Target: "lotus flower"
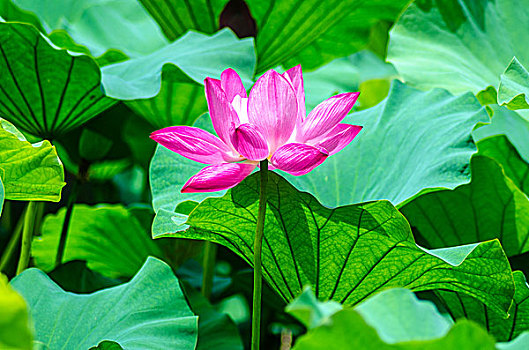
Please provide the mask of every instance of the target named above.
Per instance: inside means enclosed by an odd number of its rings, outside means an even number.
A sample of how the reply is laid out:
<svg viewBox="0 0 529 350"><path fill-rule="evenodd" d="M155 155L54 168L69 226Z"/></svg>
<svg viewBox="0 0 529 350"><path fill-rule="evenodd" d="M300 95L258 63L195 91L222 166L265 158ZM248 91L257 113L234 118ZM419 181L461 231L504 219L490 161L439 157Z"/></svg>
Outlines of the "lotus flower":
<svg viewBox="0 0 529 350"><path fill-rule="evenodd" d="M173 126L153 132L151 138L167 148L189 159L209 165L190 178L180 192L209 192L227 189L235 186L251 173L263 160L268 159L270 169L279 169L296 176L306 174L324 162L327 157L341 150L350 143L361 130L362 126L339 124L352 108L360 93L343 93L330 98L319 104L306 116L305 99L301 66L297 65L281 75L272 69L262 75L253 86L248 96L239 76L234 70L228 69L223 72L220 79L205 78L205 90L209 111L213 125L218 137L200 128L185 126Z"/></svg>

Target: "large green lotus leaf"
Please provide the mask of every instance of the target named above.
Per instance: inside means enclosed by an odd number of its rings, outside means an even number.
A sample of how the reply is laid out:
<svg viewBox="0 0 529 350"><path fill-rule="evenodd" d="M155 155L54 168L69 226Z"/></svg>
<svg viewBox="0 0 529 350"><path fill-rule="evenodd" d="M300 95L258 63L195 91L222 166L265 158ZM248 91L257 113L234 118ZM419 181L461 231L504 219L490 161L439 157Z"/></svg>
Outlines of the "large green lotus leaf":
<svg viewBox="0 0 529 350"><path fill-rule="evenodd" d="M465 320L458 322L454 325L440 314L431 302L418 300L411 291L404 289L389 289L368 299L353 309L345 309L337 312L331 316L328 321L310 330L304 335L298 338L293 349L299 350L326 349L382 349L386 350L409 349L473 349L477 350L488 349L493 350L495 341L485 330L473 323Z"/></svg>
<svg viewBox="0 0 529 350"><path fill-rule="evenodd" d="M34 144L29 143L19 131L9 122L0 118L0 177L3 184L2 199L33 201L39 200L59 202L61 195L61 191L64 184L64 170L55 148L47 140Z"/></svg>
<svg viewBox="0 0 529 350"><path fill-rule="evenodd" d="M498 90L498 103L501 105L505 105L510 109L529 109L529 73L525 67L514 57L513 59L505 71L501 76L500 84Z"/></svg>
<svg viewBox="0 0 529 350"><path fill-rule="evenodd" d="M169 40L175 40L186 32L191 29L206 33L215 33L219 28L219 16L229 0L197 0L191 1L175 0L139 0L157 22Z"/></svg>
<svg viewBox="0 0 529 350"><path fill-rule="evenodd" d="M529 142L527 142L527 135L529 135L529 122L527 118L521 115L521 111L512 111L506 108L495 105L488 106L493 112L493 116L490 124L479 127L473 131L473 136L476 141L478 141L491 136L500 135L506 135L509 140L516 149L522 158L527 162L529 162Z"/></svg>
<svg viewBox="0 0 529 350"><path fill-rule="evenodd" d="M29 319L29 315L25 301L20 295L9 286L6 276L0 274L0 310L2 310L0 314L0 348L8 350L32 350L32 332Z"/></svg>
<svg viewBox="0 0 529 350"><path fill-rule="evenodd" d="M253 38L239 39L227 28L213 35L206 35L195 32L189 32L178 40L148 54L122 62L116 63L102 68L103 84L106 94L112 97L124 100L143 99L156 96L160 91L162 76L162 69L167 63L168 67L163 71L164 79L176 82L194 82L202 84L206 77L220 78L220 73L226 68L231 67L236 70L244 81L249 83L253 74L255 59L253 44Z"/></svg>
<svg viewBox="0 0 529 350"><path fill-rule="evenodd" d="M437 294L441 299L451 316L455 319L467 318L480 324L487 329L490 334L494 336L496 340L504 342L510 341L517 337L524 332L529 330L529 286L526 281L524 274L520 271L514 271L515 292L508 319L504 317L477 300L464 294L447 291L437 291Z"/></svg>
<svg viewBox="0 0 529 350"><path fill-rule="evenodd" d="M31 25L19 23L0 23L0 69L4 72L0 77L0 112L3 117L15 124L18 128L31 134L46 138L57 136L77 127L96 116L116 102L104 95L101 89L101 73L96 63L91 57L84 55L73 55L64 50L59 50L54 46Z"/></svg>
<svg viewBox="0 0 529 350"><path fill-rule="evenodd" d="M186 124L191 125L198 116L207 111L207 106L203 86L203 80L207 77L219 78L222 71L230 66L237 71L245 83L249 84L254 71L255 63L255 54L253 44L253 39L238 39L230 30L226 29L211 36L193 32L189 32L178 40L150 54L107 66L102 69L105 92L112 97L129 101L128 106L141 115L156 127L164 127L180 124Z"/></svg>
<svg viewBox="0 0 529 350"><path fill-rule="evenodd" d="M194 349L197 339L197 317L193 315L187 304L178 282L170 267L163 262L149 257L141 269L130 282L90 294L76 294L65 292L40 270L32 268L25 271L12 280L11 284L27 301L36 329L35 339L43 343L50 349L61 348L70 348L87 349L104 340L110 340L116 342L125 349Z"/></svg>
<svg viewBox="0 0 529 350"><path fill-rule="evenodd" d="M425 90L440 86L456 94L468 91L476 93L490 86L498 87L500 76L515 55L525 66L529 61L529 50L527 46L519 44L524 42L529 34L529 19L521 9L529 6L529 0L512 1L508 0L419 0L407 8L391 31L388 49L388 60L395 65L397 69L409 84Z"/></svg>
<svg viewBox="0 0 529 350"><path fill-rule="evenodd" d="M499 239L508 256L517 255L529 251L529 199L505 174L499 164L490 158L482 156L477 156L472 159L471 167L472 177L471 183L459 187L454 190L446 190L425 194L406 204L401 210L411 224L417 231L421 238L421 242L430 248L438 248L484 241L496 238ZM524 169L529 170L528 164L523 163Z"/></svg>
<svg viewBox="0 0 529 350"><path fill-rule="evenodd" d="M382 201L330 209L323 206L310 194L299 191L279 175L270 172L268 192L268 209L266 217L263 247L263 273L268 283L284 300L290 301L302 292L303 286L309 284L313 287L318 298L325 300L330 299L349 305L358 303L377 291L396 286L419 290L428 290L440 288L465 292L500 310L506 311L510 304L513 288L510 267L499 243L495 241L434 251L428 251L415 244L409 225L402 215L387 201ZM232 250L250 264L253 260L253 239L258 208L259 174L254 174L220 198L209 198L200 203L191 213L186 223L190 228L186 231L161 236L206 240L220 244Z"/></svg>
<svg viewBox="0 0 529 350"><path fill-rule="evenodd" d="M59 31L66 31L75 42L88 48L93 57L100 56L110 49L120 50L128 56L133 57L148 54L165 46L168 42L159 27L153 19L138 1L122 0L54 0L53 2L36 0L11 0L22 9L33 12L39 19L48 34Z"/></svg>
<svg viewBox="0 0 529 350"><path fill-rule="evenodd" d="M152 239L149 234L151 213L149 208L136 207L126 208L120 205L102 205L93 207L81 204L74 206L69 226L69 230L64 254L63 261L84 260L89 268L111 278L132 276L138 270L149 255L161 257L162 253L161 248ZM55 266L55 258L66 210L63 208L56 214L46 216L42 228L42 236L35 237L32 247L32 254L37 267L47 272L52 270Z"/></svg>
<svg viewBox="0 0 529 350"><path fill-rule="evenodd" d="M372 108L351 114L344 119L344 123L363 125L364 129L350 145L338 153L330 157L321 165L307 175L296 177L288 175L287 178L298 188L311 193L326 206L332 207L372 200L386 199L397 205L409 200L422 191L431 191L442 188L453 188L470 181L469 166L470 159L476 149L471 136L471 130L477 122L488 122L489 117L473 95L469 93L455 97L443 90L435 90L424 92L409 87L395 80L388 96L384 101Z"/></svg>
<svg viewBox="0 0 529 350"><path fill-rule="evenodd" d="M330 61L335 58L349 55L363 48L368 43L371 27L381 20L393 21L408 2L407 0L390 1L386 0L369 1L347 0L336 0L323 2L316 0L279 0L271 2L256 0L248 0L247 3L252 16L256 21L257 28L256 47L258 58L257 72L262 72L281 63L289 67L301 63L305 69L313 69Z"/></svg>

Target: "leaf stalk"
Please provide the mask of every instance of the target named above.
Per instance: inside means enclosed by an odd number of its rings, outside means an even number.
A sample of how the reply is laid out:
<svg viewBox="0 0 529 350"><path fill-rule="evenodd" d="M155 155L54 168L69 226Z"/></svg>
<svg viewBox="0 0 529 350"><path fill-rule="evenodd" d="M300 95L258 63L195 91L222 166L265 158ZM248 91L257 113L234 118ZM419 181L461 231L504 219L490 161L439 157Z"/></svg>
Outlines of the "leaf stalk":
<svg viewBox="0 0 529 350"><path fill-rule="evenodd" d="M74 204L77 198L78 190L78 180L74 178L71 191L68 198L67 206L65 215L61 231L55 262L55 266L61 265L64 254L69 227L69 225L73 209Z"/></svg>
<svg viewBox="0 0 529 350"><path fill-rule="evenodd" d="M10 262L15 255L21 239L24 220L26 215L27 207L26 207L19 218L9 241L0 260L0 272L6 274L7 274L8 266Z"/></svg>
<svg viewBox="0 0 529 350"><path fill-rule="evenodd" d="M24 271L28 267L30 256L31 246L33 235L34 228L34 224L36 220L37 209L37 202L31 200L28 204L26 212L24 218L24 223L22 235L22 242L21 251L17 268L16 273L17 275Z"/></svg>
<svg viewBox="0 0 529 350"><path fill-rule="evenodd" d="M209 300L211 295L213 283L217 246L212 242L207 241L204 246L203 269L203 274L202 287L201 291L203 296Z"/></svg>

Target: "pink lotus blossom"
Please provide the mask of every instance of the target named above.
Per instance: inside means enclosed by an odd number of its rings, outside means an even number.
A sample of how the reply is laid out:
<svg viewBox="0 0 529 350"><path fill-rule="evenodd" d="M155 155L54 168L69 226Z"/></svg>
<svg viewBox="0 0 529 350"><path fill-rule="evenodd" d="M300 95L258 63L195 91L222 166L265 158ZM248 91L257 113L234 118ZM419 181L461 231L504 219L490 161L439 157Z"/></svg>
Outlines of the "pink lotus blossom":
<svg viewBox="0 0 529 350"><path fill-rule="evenodd" d="M205 91L212 123L218 137L199 128L186 126L175 126L162 129L152 133L151 138L167 148L189 159L209 165L190 178L182 188L181 192L209 192L227 189L236 186L258 166L260 161L268 159L270 169L279 169L296 176L306 174L324 162L327 157L341 150L350 143L361 130L362 126L339 124L349 112L358 98L358 92L339 94L324 101L317 106L306 117L304 88L301 66L297 65L281 75L272 69L260 77L252 88L248 96L239 76L234 70L228 69L223 72L220 79L205 78Z"/></svg>

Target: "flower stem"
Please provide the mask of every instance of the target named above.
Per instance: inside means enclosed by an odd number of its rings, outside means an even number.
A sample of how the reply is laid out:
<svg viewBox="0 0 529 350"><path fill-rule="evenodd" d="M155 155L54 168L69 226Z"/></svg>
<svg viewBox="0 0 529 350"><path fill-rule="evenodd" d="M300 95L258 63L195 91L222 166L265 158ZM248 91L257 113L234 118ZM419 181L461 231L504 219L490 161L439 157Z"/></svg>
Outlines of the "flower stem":
<svg viewBox="0 0 529 350"><path fill-rule="evenodd" d="M254 239L254 274L252 320L252 331L251 350L258 350L260 345L261 304L262 282L262 265L261 258L262 242L264 234L264 224L265 220L267 196L266 194L268 179L268 160L260 161L260 188L259 205L256 229L256 233Z"/></svg>
<svg viewBox="0 0 529 350"><path fill-rule="evenodd" d="M2 225L7 232L11 231L12 227L11 219L12 205L11 201L5 201L4 205L3 206L3 211L0 211L0 221L1 227Z"/></svg>
<svg viewBox="0 0 529 350"><path fill-rule="evenodd" d="M203 274L202 289L201 291L203 296L209 300L211 294L213 282L216 255L217 247L214 242L205 242L204 248L203 267Z"/></svg>
<svg viewBox="0 0 529 350"><path fill-rule="evenodd" d="M26 269L29 263L31 246L33 234L33 230L35 219L37 202L33 201L30 201L27 207L24 219L24 223L22 235L22 243L20 256L16 272L17 275Z"/></svg>

